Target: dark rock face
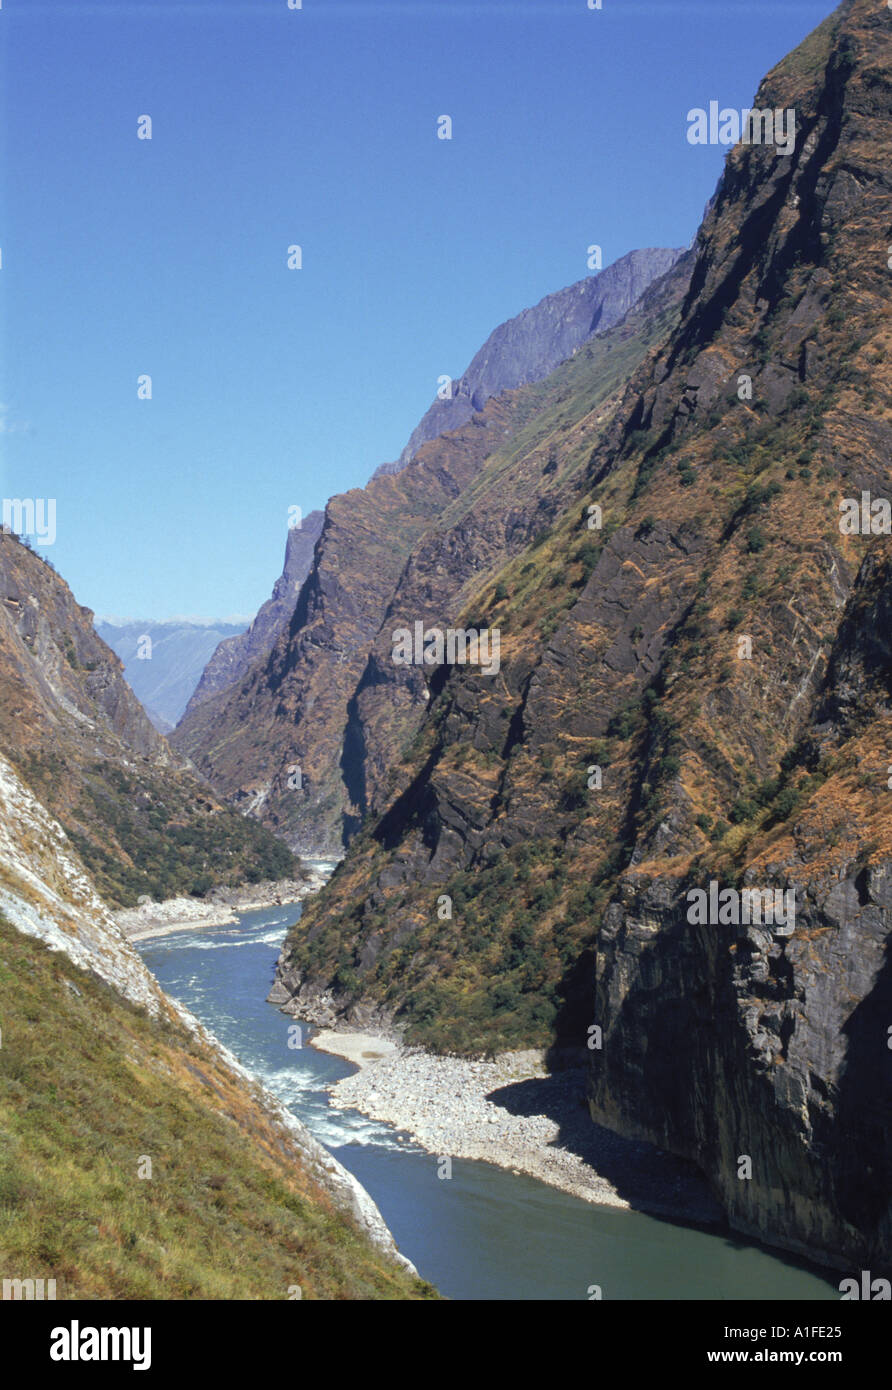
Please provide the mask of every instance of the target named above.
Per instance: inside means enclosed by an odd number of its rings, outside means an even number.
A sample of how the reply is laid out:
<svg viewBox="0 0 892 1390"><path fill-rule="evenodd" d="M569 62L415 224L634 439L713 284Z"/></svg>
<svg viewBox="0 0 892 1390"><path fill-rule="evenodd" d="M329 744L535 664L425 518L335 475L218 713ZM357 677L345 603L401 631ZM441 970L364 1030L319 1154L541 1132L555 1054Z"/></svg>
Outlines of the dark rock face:
<svg viewBox="0 0 892 1390"><path fill-rule="evenodd" d="M866 558L850 595L802 743L804 757L817 760L819 747L842 748L840 767L779 841L762 848L743 872L743 884L782 884L796 892L796 927L790 937L763 924L737 928L689 924L682 892L694 881L667 874L628 876L605 914L597 945L595 1017L605 1025L605 1046L594 1062L590 1101L595 1119L694 1159L710 1175L735 1227L844 1267L889 1269L892 1252L892 1077L885 1062L892 1005L889 941L892 936L892 868L888 812L867 794L853 798L847 768L865 766L892 726L892 668L875 620L892 603L892 552L887 544ZM841 851L826 840L829 814L846 833ZM739 1178L740 1160L752 1159L752 1178Z"/></svg>
<svg viewBox="0 0 892 1390"><path fill-rule="evenodd" d="M892 1233L889 1199L892 1190L891 1089L881 1054L892 998L887 946L892 919L891 864L886 861L864 874L799 882L796 936L784 941L767 928L749 927L735 946L729 946L727 927L688 925L675 880L660 877L628 885L606 913L599 936L595 1016L605 1024L605 1044L595 1063L591 1092L591 1115L600 1123L694 1160L711 1178L734 1228L845 1268L889 1269ZM748 1157L752 1174L740 1171Z"/></svg>
<svg viewBox="0 0 892 1390"><path fill-rule="evenodd" d="M186 717L209 698L233 685L242 678L254 661L268 654L282 629L292 615L300 588L312 565L314 546L321 533L324 517L321 511L313 511L304 518L300 527L291 528L288 533L283 570L274 587L271 597L261 607L247 630L227 637L219 643L206 665L182 716Z"/></svg>
<svg viewBox="0 0 892 1390"><path fill-rule="evenodd" d="M545 298L539 303L496 328L461 377L453 382L449 399L435 401L413 432L397 463L381 465L376 474L398 472L414 458L422 444L466 423L492 397L546 377L593 335L605 332L623 318L652 283L668 272L683 254L683 249L654 248L635 250L602 271Z"/></svg>
<svg viewBox="0 0 892 1390"><path fill-rule="evenodd" d="M595 1027L590 1100L594 1120L700 1163L735 1228L852 1273L892 1267L892 1074L889 1067L892 700L888 630L892 596L892 539L840 531L840 498L889 497L888 225L892 183L892 33L873 0L850 0L766 78L754 105L797 111L796 152L737 146L699 232L681 310L603 410L570 390L558 428L512 460L528 482L525 505L506 457L477 478L473 509L452 511L414 546L386 617L474 619L502 630L502 668L496 681L459 666L391 676L380 632L351 708L353 794L366 817L337 872L286 943L278 976L295 1012L319 999L339 1019L358 1006L383 1008L412 1041L467 1054L528 1045L582 1046ZM710 884L796 892L792 933L761 923L733 929L688 920L688 892ZM382 690L410 713L416 739L401 748L383 704ZM605 511L602 534L586 537L583 518L594 503ZM581 475L572 465L575 438L587 440Z"/></svg>

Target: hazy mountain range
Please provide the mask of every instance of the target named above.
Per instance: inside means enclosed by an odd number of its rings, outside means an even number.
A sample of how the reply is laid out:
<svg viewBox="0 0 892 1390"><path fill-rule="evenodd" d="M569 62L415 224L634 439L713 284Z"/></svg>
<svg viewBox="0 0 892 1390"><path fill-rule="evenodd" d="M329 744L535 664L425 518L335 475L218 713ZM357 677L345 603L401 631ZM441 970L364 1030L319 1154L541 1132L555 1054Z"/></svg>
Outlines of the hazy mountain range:
<svg viewBox="0 0 892 1390"><path fill-rule="evenodd" d="M96 631L122 660L126 679L156 727L163 733L170 732L180 720L208 662L224 639L232 640L245 630L245 624L220 622L201 624L171 621L132 620L122 623L104 619L96 621Z"/></svg>

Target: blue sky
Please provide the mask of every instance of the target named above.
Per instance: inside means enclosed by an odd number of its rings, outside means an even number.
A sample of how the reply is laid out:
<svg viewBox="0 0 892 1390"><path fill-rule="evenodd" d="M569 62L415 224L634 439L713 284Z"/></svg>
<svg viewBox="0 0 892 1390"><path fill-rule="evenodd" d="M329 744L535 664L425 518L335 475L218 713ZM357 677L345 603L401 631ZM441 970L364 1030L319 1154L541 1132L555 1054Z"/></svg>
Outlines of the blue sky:
<svg viewBox="0 0 892 1390"><path fill-rule="evenodd" d="M308 0L295 12L283 0L158 2L3 0L0 21L3 120L0 134L2 362L0 368L0 484L3 496L57 499L57 539L45 552L82 602L102 615L219 617L254 612L280 571L289 507L320 508L331 494L364 485L378 463L395 458L433 397L440 374L458 375L496 324L586 274L587 245L601 244L606 265L636 246L688 244L721 171L724 149L688 145L686 114L694 106L748 106L762 75L835 8L829 0L604 0L600 13L581 0L481 0L477 3ZM437 140L437 117L452 116L453 140ZM286 268L290 244L303 247L303 269ZM137 400L137 378L152 376L152 400ZM152 141L137 139L137 119L152 116Z"/></svg>

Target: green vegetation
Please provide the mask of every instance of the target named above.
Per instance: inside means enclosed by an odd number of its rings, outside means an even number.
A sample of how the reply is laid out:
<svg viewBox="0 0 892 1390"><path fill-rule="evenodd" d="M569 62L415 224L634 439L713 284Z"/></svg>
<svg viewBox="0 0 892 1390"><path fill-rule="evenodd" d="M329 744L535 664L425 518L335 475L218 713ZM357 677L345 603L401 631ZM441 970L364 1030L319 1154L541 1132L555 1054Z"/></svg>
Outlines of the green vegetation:
<svg viewBox="0 0 892 1390"><path fill-rule="evenodd" d="M56 1279L58 1299L289 1299L289 1290L299 1285L304 1299L395 1299L436 1297L435 1291L379 1254L308 1173L298 1151L253 1096L178 1022L157 1022L61 956L24 937L0 919L0 1275ZM137 1177L144 1156L152 1160L152 1178Z"/></svg>
<svg viewBox="0 0 892 1390"><path fill-rule="evenodd" d="M354 946L359 932L378 933L387 927L384 913L365 913L361 905L340 916L318 914L310 904L291 943L290 963L317 976L334 952L340 961L327 982L337 991L372 997L397 1010L408 1041L442 1053L490 1055L511 1047L547 1046L558 1035L566 1044L583 1044L592 1006L587 990L574 983L574 967L592 944L610 895L609 881L627 860L630 846L618 845L592 869L584 869L562 839L543 836L514 846L473 870L458 872L438 888L427 918L409 935L402 934L399 947L382 954L372 968L360 974ZM582 774L563 793L581 819L589 800L579 793L585 784ZM435 908L442 893L452 899L452 918L441 921ZM602 750L591 749L592 760Z"/></svg>
<svg viewBox="0 0 892 1390"><path fill-rule="evenodd" d="M231 886L297 876L299 863L288 847L259 823L214 803L205 789L187 777L167 777L153 769L137 767L127 772L109 761L97 761L87 767L80 798L72 805L66 794L65 767L53 753L28 756L22 763L23 776L62 824L105 899L116 906L134 906L143 893L157 899L183 895L201 896L217 885Z"/></svg>

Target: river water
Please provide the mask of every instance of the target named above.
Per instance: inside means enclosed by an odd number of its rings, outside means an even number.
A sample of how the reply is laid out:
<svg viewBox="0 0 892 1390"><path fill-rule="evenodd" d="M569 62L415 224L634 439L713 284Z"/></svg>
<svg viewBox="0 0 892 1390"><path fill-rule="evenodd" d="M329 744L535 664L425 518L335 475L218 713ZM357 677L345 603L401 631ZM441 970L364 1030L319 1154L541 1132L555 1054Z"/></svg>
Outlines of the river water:
<svg viewBox="0 0 892 1390"><path fill-rule="evenodd" d="M599 1285L604 1299L839 1299L835 1281L749 1243L625 1210L595 1206L534 1180L479 1161L453 1160L451 1180L438 1179L436 1159L391 1126L329 1105L327 1086L355 1070L351 1063L308 1047L291 1050L287 1031L293 1020L265 1002L279 949L300 908L293 904L240 913L238 925L145 939L136 947L163 987L192 1011L252 1071L259 1077L370 1192L402 1251L443 1294L454 1299L589 1299L591 1286Z"/></svg>

